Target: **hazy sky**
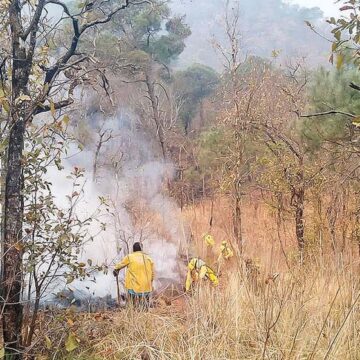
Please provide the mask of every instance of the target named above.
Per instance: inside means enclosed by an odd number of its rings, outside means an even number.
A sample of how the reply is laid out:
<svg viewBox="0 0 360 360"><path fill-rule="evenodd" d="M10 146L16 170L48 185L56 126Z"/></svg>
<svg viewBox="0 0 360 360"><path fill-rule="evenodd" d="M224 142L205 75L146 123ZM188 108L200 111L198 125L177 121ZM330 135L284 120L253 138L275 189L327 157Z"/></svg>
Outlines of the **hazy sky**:
<svg viewBox="0 0 360 360"><path fill-rule="evenodd" d="M339 12L338 10L340 6L339 4L334 4L334 0L288 0L287 2L299 4L299 5L307 7L314 7L316 6L322 9L326 17L327 16L333 16L338 14Z"/></svg>

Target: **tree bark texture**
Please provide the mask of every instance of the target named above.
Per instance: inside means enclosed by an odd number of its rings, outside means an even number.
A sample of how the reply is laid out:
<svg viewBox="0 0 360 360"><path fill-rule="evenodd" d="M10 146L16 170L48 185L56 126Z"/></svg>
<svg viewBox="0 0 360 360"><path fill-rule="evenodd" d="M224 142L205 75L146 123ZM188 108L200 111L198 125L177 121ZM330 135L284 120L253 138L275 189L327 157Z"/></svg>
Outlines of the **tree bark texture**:
<svg viewBox="0 0 360 360"><path fill-rule="evenodd" d="M5 196L3 230L3 240L2 275L1 284L3 300L2 314L3 336L6 360L17 360L22 358L21 342L22 318L21 292L22 288L22 268L23 242L22 235L23 213L23 186L22 155L24 144L26 109L26 103L16 104L16 99L22 94L26 94L32 59L27 57L24 41L21 40L22 29L20 4L18 0L14 0L9 7L10 25L12 37L12 91L11 124L7 152L7 169L5 189Z"/></svg>
<svg viewBox="0 0 360 360"><path fill-rule="evenodd" d="M19 118L14 124L11 130L9 139L8 158L5 197L4 236L4 248L2 282L3 299L4 303L2 321L3 319L3 334L5 346L5 359L8 360L22 359L21 352L22 307L21 302L22 276L22 249L23 197L22 193L23 187L23 179L21 161L24 139L24 118Z"/></svg>
<svg viewBox="0 0 360 360"><path fill-rule="evenodd" d="M295 210L295 229L297 241L300 257L300 261L302 264L304 259L305 243L305 235L304 237L305 229L304 209L305 203L305 193L304 174L303 170L300 170L297 175L298 183L292 186L292 204ZM300 163L302 169L302 159Z"/></svg>
<svg viewBox="0 0 360 360"><path fill-rule="evenodd" d="M153 119L155 123L156 127L157 134L160 144L164 161L166 158L166 154L165 139L163 127L161 123L158 107L158 103L155 92L154 82L152 78L151 71L151 69L147 69L145 72L145 76L147 88L148 93L151 104L153 115Z"/></svg>
<svg viewBox="0 0 360 360"><path fill-rule="evenodd" d="M241 201L241 193L240 182L241 181L237 180L234 186L235 188L234 192L233 225L233 230L235 239L237 243L240 254L242 254L243 249L242 228L242 215L241 206L242 208Z"/></svg>

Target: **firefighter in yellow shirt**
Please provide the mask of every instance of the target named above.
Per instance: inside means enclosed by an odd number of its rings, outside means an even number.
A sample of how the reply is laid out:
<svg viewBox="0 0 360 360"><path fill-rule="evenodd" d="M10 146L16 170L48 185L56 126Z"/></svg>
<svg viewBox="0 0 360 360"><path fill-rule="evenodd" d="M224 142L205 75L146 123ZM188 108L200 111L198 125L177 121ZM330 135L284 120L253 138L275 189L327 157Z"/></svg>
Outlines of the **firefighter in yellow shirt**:
<svg viewBox="0 0 360 360"><path fill-rule="evenodd" d="M198 258L194 258L190 260L188 266L188 270L186 280L185 288L187 292L191 289L192 284L204 279L208 279L213 286L217 286L219 282L217 277L215 273L202 259Z"/></svg>
<svg viewBox="0 0 360 360"><path fill-rule="evenodd" d="M220 261L220 259L229 260L234 255L233 251L226 241L222 241L220 248L220 252L219 256L218 261Z"/></svg>
<svg viewBox="0 0 360 360"><path fill-rule="evenodd" d="M142 245L137 241L133 246L133 253L125 256L121 262L115 265L114 272L113 271L114 276L118 276L120 270L126 267L127 268L125 278L125 287L127 290L129 298L134 304L143 303L148 306L150 295L153 289L154 271L154 263L150 257L142 251Z"/></svg>
<svg viewBox="0 0 360 360"><path fill-rule="evenodd" d="M225 261L229 261L234 255L232 248L230 247L226 241L222 241L220 248L220 251L217 262L218 266L217 270L218 274L219 274L222 267Z"/></svg>

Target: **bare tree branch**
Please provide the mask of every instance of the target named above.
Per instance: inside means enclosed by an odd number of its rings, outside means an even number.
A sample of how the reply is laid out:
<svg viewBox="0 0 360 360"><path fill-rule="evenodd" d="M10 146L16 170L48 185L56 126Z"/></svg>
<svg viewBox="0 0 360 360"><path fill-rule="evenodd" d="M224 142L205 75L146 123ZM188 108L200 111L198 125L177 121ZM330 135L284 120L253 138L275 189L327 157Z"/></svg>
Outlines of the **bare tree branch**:
<svg viewBox="0 0 360 360"><path fill-rule="evenodd" d="M349 86L353 89L359 91L360 91L360 86L356 85L355 83L351 82Z"/></svg>
<svg viewBox="0 0 360 360"><path fill-rule="evenodd" d="M55 110L58 110L70 105L74 103L74 99L71 97L68 98L53 104ZM51 109L50 105L42 105L37 108L35 114L36 115L41 113L50 111Z"/></svg>
<svg viewBox="0 0 360 360"><path fill-rule="evenodd" d="M28 35L34 31L36 32L36 30L38 27L39 23L43 10L44 7L46 3L45 0L39 0L38 4L37 6L33 17L28 28L25 30L23 32L20 36L24 42L26 40L28 36Z"/></svg>
<svg viewBox="0 0 360 360"><path fill-rule="evenodd" d="M357 116L353 114L337 110L329 110L331 111L319 112L321 113L307 114L296 114L301 118L306 118L317 117L321 116L334 115L338 114L353 118L356 118Z"/></svg>

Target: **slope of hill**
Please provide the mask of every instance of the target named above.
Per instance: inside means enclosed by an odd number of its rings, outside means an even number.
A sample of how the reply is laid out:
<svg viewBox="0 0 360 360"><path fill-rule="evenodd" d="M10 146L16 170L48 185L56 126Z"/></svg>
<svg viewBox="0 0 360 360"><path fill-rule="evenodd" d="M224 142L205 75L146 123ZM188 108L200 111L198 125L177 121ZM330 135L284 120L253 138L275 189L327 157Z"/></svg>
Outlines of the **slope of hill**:
<svg viewBox="0 0 360 360"><path fill-rule="evenodd" d="M314 65L326 62L329 49L327 42L313 32L306 26L305 21L309 21L321 29L325 29L326 25L322 11L318 8L305 8L285 3L280 0L244 0L239 2L240 12L240 29L243 39L243 55L250 54L265 57L270 57L273 50L280 51L282 61L290 57L306 57L309 64ZM225 44L224 22L225 6L225 0L174 0L171 5L175 13L186 15L186 20L192 30L192 34L187 41L187 47L181 56L178 65L183 66L195 62L202 63L218 69L221 65L221 61L212 48L210 40L214 39ZM237 8L234 0L230 7Z"/></svg>

